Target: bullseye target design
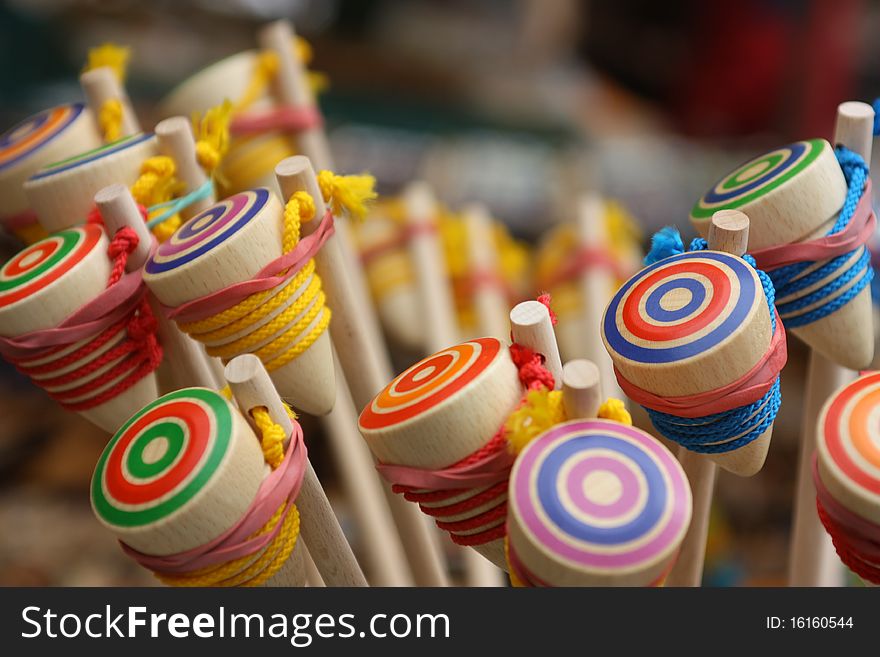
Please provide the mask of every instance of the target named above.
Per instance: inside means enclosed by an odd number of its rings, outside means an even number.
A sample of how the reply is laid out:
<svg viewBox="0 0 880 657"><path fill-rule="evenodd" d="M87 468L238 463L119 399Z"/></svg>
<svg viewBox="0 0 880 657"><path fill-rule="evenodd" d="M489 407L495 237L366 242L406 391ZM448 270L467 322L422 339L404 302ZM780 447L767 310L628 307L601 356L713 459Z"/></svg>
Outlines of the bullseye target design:
<svg viewBox="0 0 880 657"><path fill-rule="evenodd" d="M84 166L101 159L108 158L118 153L129 150L156 139L152 133L145 133L126 137L91 150L51 164L35 174L29 179L35 181L44 179Z"/></svg>
<svg viewBox="0 0 880 657"><path fill-rule="evenodd" d="M480 338L454 346L428 357L403 372L379 393L360 415L359 423L362 429L380 429L396 425L421 414L434 407L469 385L483 373L497 358L509 358L506 347L496 338Z"/></svg>
<svg viewBox="0 0 880 657"><path fill-rule="evenodd" d="M738 326L743 324L758 303L766 303L757 275L749 265L739 258L721 252L691 252L677 255L657 262L638 273L621 287L610 302L603 319L603 339L612 356L628 359L635 362L655 364L676 362L702 353L729 339Z"/></svg>
<svg viewBox="0 0 880 657"><path fill-rule="evenodd" d="M85 106L79 102L75 104L63 105L42 112L26 119L0 136L0 171L12 166L24 160L61 134L82 115Z"/></svg>
<svg viewBox="0 0 880 657"><path fill-rule="evenodd" d="M691 211L691 217L695 220L709 220L717 210L739 208L771 192L806 169L830 145L821 138L793 143L769 152L750 160L720 180L696 202Z"/></svg>
<svg viewBox="0 0 880 657"><path fill-rule="evenodd" d="M92 481L91 498L96 513L106 524L125 528L140 527L159 521L184 507L209 482L229 451L232 427L232 416L228 402L216 391L192 388L167 394L144 408L123 425L106 447L98 462Z"/></svg>
<svg viewBox="0 0 880 657"><path fill-rule="evenodd" d="M828 474L870 504L880 509L880 373L872 373L861 377L847 386L826 403L819 420L821 431L817 454L821 471Z"/></svg>
<svg viewBox="0 0 880 657"><path fill-rule="evenodd" d="M44 288L67 273L87 256L100 242L103 232L99 225L87 224L82 226L58 232L26 248L4 264L0 270L0 308L8 306Z"/></svg>
<svg viewBox="0 0 880 657"><path fill-rule="evenodd" d="M575 420L553 428L532 441L518 457L510 478L509 512L525 536L558 559L582 570L628 570L669 557L677 550L689 524L692 506L690 489L682 469L671 453L650 436L639 429L604 420Z"/></svg>
<svg viewBox="0 0 880 657"><path fill-rule="evenodd" d="M156 252L146 264L146 273L156 274L175 269L202 256L234 234L254 218L266 205L270 199L270 191L264 187L233 195L202 212L185 223L166 241L159 246Z"/></svg>

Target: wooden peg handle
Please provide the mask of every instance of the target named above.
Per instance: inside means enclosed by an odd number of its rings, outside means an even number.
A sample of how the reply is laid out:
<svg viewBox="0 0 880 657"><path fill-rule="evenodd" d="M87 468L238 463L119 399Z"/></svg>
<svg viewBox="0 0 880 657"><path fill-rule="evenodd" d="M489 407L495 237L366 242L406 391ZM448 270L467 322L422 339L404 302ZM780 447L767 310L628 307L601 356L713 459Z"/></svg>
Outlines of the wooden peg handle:
<svg viewBox="0 0 880 657"><path fill-rule="evenodd" d="M307 461L305 474L297 503L302 509L301 524L302 533L323 579L328 586L366 586L365 578L340 527L322 487L309 461ZM289 433L293 426L264 366L257 356L250 354L235 357L226 366L225 375L242 412L252 422L249 411L258 406L265 406L273 420L281 425Z"/></svg>
<svg viewBox="0 0 880 657"><path fill-rule="evenodd" d="M158 139L158 146L161 153L173 159L175 163L177 177L184 183L186 193L190 193L201 187L209 179L197 161L195 141L189 121L184 117L175 115L156 124L155 133ZM212 194L186 207L180 213L187 220L215 204L216 197Z"/></svg>
<svg viewBox="0 0 880 657"><path fill-rule="evenodd" d="M746 253L748 247L749 225L749 219L743 212L736 210L722 210L715 213L712 218L707 241L710 249L729 253L740 257Z"/></svg>
<svg viewBox="0 0 880 657"><path fill-rule="evenodd" d="M136 249L129 257L125 267L130 272L141 268L149 257L153 239L136 203L129 190L125 185L117 183L103 188L96 193L94 200L106 225L109 238L125 227L131 227L135 232L139 239Z"/></svg>
<svg viewBox="0 0 880 657"><path fill-rule="evenodd" d="M112 68L104 66L96 68L85 72L80 75L80 82L90 108L97 118L100 114L101 109L107 100L118 99L122 106L122 119L119 137L126 137L141 132L141 128L132 108L127 94Z"/></svg>
<svg viewBox="0 0 880 657"><path fill-rule="evenodd" d="M544 365L553 375L555 382L555 389L561 389L563 377L561 360L549 310L544 304L534 300L521 302L510 311L510 321L514 342L525 346L542 355L545 360Z"/></svg>
<svg viewBox="0 0 880 657"><path fill-rule="evenodd" d="M872 152L874 113L872 106L862 102L854 101L848 101L838 105L834 137L835 144L842 145L862 156L866 163L870 164Z"/></svg>
<svg viewBox="0 0 880 657"><path fill-rule="evenodd" d="M565 364L562 371L563 406L568 420L592 418L596 417L602 400L599 368L592 362L585 359L576 359Z"/></svg>

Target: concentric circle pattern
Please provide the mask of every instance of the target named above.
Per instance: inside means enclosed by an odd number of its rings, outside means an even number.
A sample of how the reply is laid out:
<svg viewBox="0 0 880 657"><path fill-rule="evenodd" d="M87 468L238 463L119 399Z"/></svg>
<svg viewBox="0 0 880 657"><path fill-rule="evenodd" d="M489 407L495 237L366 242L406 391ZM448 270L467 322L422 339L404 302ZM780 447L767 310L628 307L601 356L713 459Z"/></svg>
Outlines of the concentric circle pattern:
<svg viewBox="0 0 880 657"><path fill-rule="evenodd" d="M84 105L80 103L63 105L42 112L24 120L0 136L0 172L24 160L64 132L84 111Z"/></svg>
<svg viewBox="0 0 880 657"><path fill-rule="evenodd" d="M680 465L668 451L649 435L635 428L604 420L578 420L559 425L533 440L518 457L510 479L510 511L522 529L547 552L581 570L630 571L670 557L677 549L688 527L691 511L690 489Z"/></svg>
<svg viewBox="0 0 880 657"><path fill-rule="evenodd" d="M769 193L806 169L821 153L826 143L821 138L794 143L763 154L747 162L719 181L697 201L691 211L691 218L698 220L708 220L717 210L739 208Z"/></svg>
<svg viewBox="0 0 880 657"><path fill-rule="evenodd" d="M166 395L147 406L129 420L114 436L99 459L92 481L91 497L94 508L99 517L110 525L125 528L141 527L159 521L187 505L212 477L229 451L232 427L232 417L228 403L218 392L204 389L184 389Z"/></svg>
<svg viewBox="0 0 880 657"><path fill-rule="evenodd" d="M818 456L821 466L840 481L846 482L859 492L860 497L870 500L880 508L880 373L873 373L861 377L846 387L827 403L820 417L819 425L822 429L818 447Z"/></svg>
<svg viewBox="0 0 880 657"><path fill-rule="evenodd" d="M675 362L698 355L721 344L745 321L762 292L753 269L739 258L721 252L689 252L661 260L638 273L621 287L610 302L603 321L603 334L607 345L614 355L640 363L658 364Z"/></svg>
<svg viewBox="0 0 880 657"><path fill-rule="evenodd" d="M264 187L233 195L214 205L186 222L166 241L159 246L156 252L146 264L146 273L156 274L171 270L197 259L233 235L254 218L270 200L270 191Z"/></svg>
<svg viewBox="0 0 880 657"><path fill-rule="evenodd" d="M8 306L44 288L67 273L98 245L103 232L99 225L87 224L82 226L58 232L26 248L4 264L0 270L0 308Z"/></svg>
<svg viewBox="0 0 880 657"><path fill-rule="evenodd" d="M417 363L402 373L379 393L360 415L359 423L362 429L381 429L399 424L433 408L470 384L498 358L508 358L507 351L500 341L494 338L480 338L454 346L433 355Z"/></svg>
<svg viewBox="0 0 880 657"><path fill-rule="evenodd" d="M123 138L100 147L51 164L41 170L32 176L30 180L41 180L80 167L87 165L97 160L109 157L115 154L135 147L145 142L155 139L153 133L144 133Z"/></svg>

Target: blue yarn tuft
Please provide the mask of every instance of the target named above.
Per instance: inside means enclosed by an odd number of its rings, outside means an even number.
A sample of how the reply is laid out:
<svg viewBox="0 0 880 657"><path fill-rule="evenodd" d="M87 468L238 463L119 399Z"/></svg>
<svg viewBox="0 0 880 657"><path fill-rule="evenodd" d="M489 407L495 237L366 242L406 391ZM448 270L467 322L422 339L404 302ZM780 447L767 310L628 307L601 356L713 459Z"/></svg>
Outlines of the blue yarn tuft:
<svg viewBox="0 0 880 657"><path fill-rule="evenodd" d="M670 226L666 226L658 231L652 236L651 243L651 248L644 260L644 265L651 265L659 261L684 252L684 245L680 234L677 228Z"/></svg>

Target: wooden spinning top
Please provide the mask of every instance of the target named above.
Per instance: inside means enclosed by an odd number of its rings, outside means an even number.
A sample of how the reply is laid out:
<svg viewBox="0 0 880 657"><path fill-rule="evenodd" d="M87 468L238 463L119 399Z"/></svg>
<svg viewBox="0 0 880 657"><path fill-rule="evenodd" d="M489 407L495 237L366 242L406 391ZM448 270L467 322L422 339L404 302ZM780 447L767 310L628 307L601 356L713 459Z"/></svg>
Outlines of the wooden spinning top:
<svg viewBox="0 0 880 657"><path fill-rule="evenodd" d="M154 134L149 133L134 135L52 164L35 173L24 185L25 192L42 226L50 233L84 223L94 205L94 195L109 184L120 183L130 186L139 178L142 165L146 159L158 154L158 144Z"/></svg>
<svg viewBox="0 0 880 657"><path fill-rule="evenodd" d="M432 470L445 468L461 461L488 444L520 401L523 391L507 347L495 338L479 338L450 347L415 364L390 382L362 412L359 419L359 429L379 463ZM504 567L501 540L473 546L499 567ZM466 499L481 492L482 488L462 490L461 498ZM465 533L480 533L488 527L477 527ZM487 509L479 507L469 512L476 516ZM496 505L500 500L491 500L490 505ZM501 517L495 524L503 522Z"/></svg>
<svg viewBox="0 0 880 657"><path fill-rule="evenodd" d="M142 408L121 426L102 453L92 478L91 501L96 518L125 544L146 555L167 556L189 551L214 541L237 524L253 502L268 470L258 439L240 412L218 392L203 388L186 388L168 394ZM300 547L296 546L286 564L266 584L279 586L301 586L304 582Z"/></svg>
<svg viewBox="0 0 880 657"><path fill-rule="evenodd" d="M751 371L768 352L772 336L770 312L761 282L755 270L738 256L744 253L748 237L748 219L740 212L716 215L717 234L711 244L720 249L682 253L656 262L629 279L615 295L606 310L602 322L602 339L619 375L639 388L663 398L686 397L715 390L736 381ZM773 425L757 438L735 450L706 454L722 467L742 476L749 476L760 470L766 457ZM723 443L739 437L730 436Z"/></svg>
<svg viewBox="0 0 880 657"><path fill-rule="evenodd" d="M57 327L62 321L107 289L112 265L107 253L109 242L104 232L98 225L88 224L57 233L28 247L4 264L0 272L0 336L17 337L27 333ZM114 432L134 409L140 408L158 396L155 374L150 372L125 391L105 402L79 413L108 432ZM95 360L126 339L127 331L123 328L96 350L58 368L30 377L50 393L61 393L74 389L99 377L129 356L122 355L99 367L95 371L65 383L52 383L52 379L73 372ZM20 364L28 368L52 363L62 359L89 343L96 335L53 354ZM67 399L69 403L84 402L114 387L127 377L127 372L78 398Z"/></svg>
<svg viewBox="0 0 880 657"><path fill-rule="evenodd" d="M44 236L35 231L35 218L27 212L31 207L23 188L24 182L42 167L79 153L101 146L101 139L92 114L82 103L57 106L30 117L11 128L0 137L0 223L27 243L31 243Z"/></svg>
<svg viewBox="0 0 880 657"><path fill-rule="evenodd" d="M823 139L811 139L790 144L753 158L717 182L692 208L690 218L695 228L705 237L708 231L712 214L720 209L737 209L748 215L750 222L749 249L755 251L774 246L810 240L826 235L836 221L847 194L847 184L831 144ZM830 314L811 323L788 329L811 347L834 361L852 369L867 367L873 356L870 291L867 286L855 297ZM780 308L821 288L839 276L842 271L854 265L864 255L864 247L858 247L843 267L802 290L775 300ZM873 113L869 106L862 103L846 103L839 108L843 121L858 124L870 135L871 121L865 121L862 106ZM855 277L822 300L781 314L783 321L798 317L844 294L861 277ZM808 275L826 264L827 260L812 265L803 275Z"/></svg>
<svg viewBox="0 0 880 657"><path fill-rule="evenodd" d="M683 470L670 452L655 439L640 429L605 420L584 418L557 425L530 442L518 456L509 481L508 541L511 572L527 584L549 586L639 586L660 585L673 563L691 518L691 492Z"/></svg>
<svg viewBox="0 0 880 657"><path fill-rule="evenodd" d="M231 285L250 279L268 264L282 255L282 237L284 230L283 206L274 193L264 187L232 195L184 223L169 240L161 244L145 266L144 280L163 305L174 307L217 292ZM318 312L297 334L284 337L291 327L308 316L318 302L318 297L302 309L295 305L316 278L313 272L294 290L287 289L289 281L283 282L271 290L262 305L272 304L272 312L261 312L258 321L251 314L229 322L219 329L192 334L209 348L236 352L222 358L226 361L238 354L265 351L260 358L267 364L282 356L321 321L323 311ZM335 380L330 339L326 329L306 350L269 373L283 398L305 412L322 416L332 410L335 398ZM282 327L274 326L283 322L284 312L293 315Z"/></svg>

